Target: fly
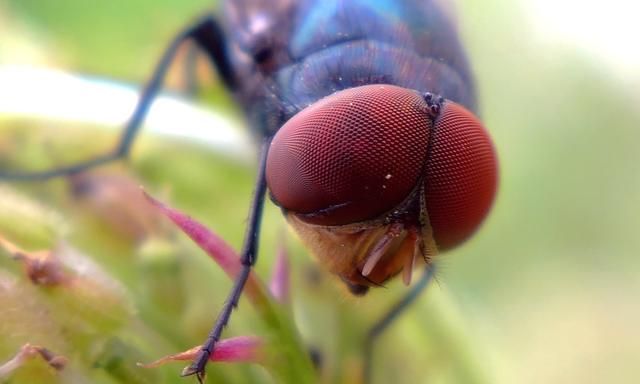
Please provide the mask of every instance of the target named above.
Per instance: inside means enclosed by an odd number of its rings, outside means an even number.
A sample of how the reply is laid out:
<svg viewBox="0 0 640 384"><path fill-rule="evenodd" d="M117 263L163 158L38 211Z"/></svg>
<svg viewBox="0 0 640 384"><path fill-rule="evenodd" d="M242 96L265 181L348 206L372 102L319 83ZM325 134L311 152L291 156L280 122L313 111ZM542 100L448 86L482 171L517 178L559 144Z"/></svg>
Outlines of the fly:
<svg viewBox="0 0 640 384"><path fill-rule="evenodd" d="M498 183L497 159L489 134L475 115L476 103L472 73L454 25L439 0L227 0L222 5L221 16L208 15L181 31L169 44L152 75L114 151L78 164L32 173L2 171L0 178L7 180L40 180L71 174L127 157L143 120L180 46L193 42L207 57L246 115L253 133L261 142L257 177L241 257L242 269L226 302L237 303L252 266L256 263L263 206L267 193L321 264L344 281L353 293L359 296L399 275L408 286L416 268L424 269L419 280L391 310L373 326L365 343L365 380L369 379L371 350L376 337L420 294L433 276L433 262L437 255L462 243L474 233L490 210ZM235 305L225 305L196 359L181 374L204 378L205 366Z"/></svg>

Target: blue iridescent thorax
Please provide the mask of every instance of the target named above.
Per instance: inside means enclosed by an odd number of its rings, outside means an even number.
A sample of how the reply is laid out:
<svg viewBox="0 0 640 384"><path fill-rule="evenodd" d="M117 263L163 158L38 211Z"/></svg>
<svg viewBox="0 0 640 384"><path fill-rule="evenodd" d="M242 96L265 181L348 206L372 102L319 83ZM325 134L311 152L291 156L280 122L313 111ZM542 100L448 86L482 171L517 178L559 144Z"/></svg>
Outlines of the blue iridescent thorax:
<svg viewBox="0 0 640 384"><path fill-rule="evenodd" d="M289 50L294 63L281 71L277 78L293 99L308 103L337 90L370 83L389 83L423 91L435 92L462 103L473 109L475 102L468 67L455 30L444 12L431 1L357 0L326 0L322 1L303 1L298 9L293 28Z"/></svg>
<svg viewBox="0 0 640 384"><path fill-rule="evenodd" d="M244 51L251 51L251 42L260 47L253 51L264 50L264 44L272 44L273 61L262 68L270 87L282 101L298 110L337 90L374 83L393 84L420 91L436 93L467 106L470 110L475 110L475 99L472 78L455 27L442 8L434 0L284 0L272 2L268 9L262 0L235 0L236 8L240 9L237 1L254 6L247 15L270 19L272 28L253 38L245 31L242 43ZM252 67L246 71L246 88L251 97L258 88L251 78ZM258 115L272 113L274 106L267 105ZM247 104L263 103L247 96ZM251 18L247 16L241 23L251 26ZM246 105L251 108L260 110L260 106Z"/></svg>
<svg viewBox="0 0 640 384"><path fill-rule="evenodd" d="M332 45L351 40L365 38L386 41L398 38L397 34L392 31L394 24L398 25L403 23L404 17L404 10L397 1L384 0L372 1L355 0L346 2L341 0L327 0L322 2L314 1L303 2L298 11L298 22L292 34L290 49L292 57L299 59L310 53Z"/></svg>

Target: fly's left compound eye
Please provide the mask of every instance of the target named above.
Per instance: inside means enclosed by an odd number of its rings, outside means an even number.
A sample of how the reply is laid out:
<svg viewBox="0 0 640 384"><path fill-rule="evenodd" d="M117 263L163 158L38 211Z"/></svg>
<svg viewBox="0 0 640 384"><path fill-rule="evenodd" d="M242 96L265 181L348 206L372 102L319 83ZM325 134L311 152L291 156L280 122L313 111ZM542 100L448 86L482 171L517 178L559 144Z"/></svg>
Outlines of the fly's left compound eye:
<svg viewBox="0 0 640 384"><path fill-rule="evenodd" d="M476 117L461 105L451 102L445 102L435 120L431 135L428 159L424 174L424 185L426 208L435 241L441 251L457 246L469 237L480 225L491 207L496 192L498 173L497 159L493 145L487 132Z"/></svg>
<svg viewBox="0 0 640 384"><path fill-rule="evenodd" d="M479 226L490 209L497 185L497 161L489 135L475 116L460 105L434 96L391 85L368 85L338 92L317 102L291 118L275 135L267 158L266 177L272 200L285 210L289 221L318 257L325 258L330 269L352 285L378 285L402 270L406 281L410 280L412 267L417 259L427 259L437 251L452 248L467 239Z"/></svg>

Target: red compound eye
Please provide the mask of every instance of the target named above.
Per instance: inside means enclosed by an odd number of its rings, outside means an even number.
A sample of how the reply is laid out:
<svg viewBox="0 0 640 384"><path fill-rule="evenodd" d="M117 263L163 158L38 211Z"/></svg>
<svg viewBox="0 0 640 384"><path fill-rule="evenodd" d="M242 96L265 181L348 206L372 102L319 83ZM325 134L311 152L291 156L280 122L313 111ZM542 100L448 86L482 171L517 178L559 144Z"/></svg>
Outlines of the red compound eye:
<svg viewBox="0 0 640 384"><path fill-rule="evenodd" d="M494 197L497 181L497 160L489 136L475 116L460 105L447 101L430 109L424 97L415 91L391 85L369 85L342 91L321 100L297 114L284 125L274 137L267 160L266 177L273 201L308 224L344 225L378 218L398 208L422 182L424 186L426 208L436 244L442 249L450 248L460 243L474 232L488 212Z"/></svg>
<svg viewBox="0 0 640 384"><path fill-rule="evenodd" d="M424 178L427 210L436 243L441 250L454 247L470 236L478 227L491 207L497 186L497 160L491 140L487 132L475 116L463 107L453 102L445 102L431 132L431 140L427 165Z"/></svg>
<svg viewBox="0 0 640 384"><path fill-rule="evenodd" d="M425 102L418 92L395 86L385 85L370 85L345 90L325 98L300 112L287 122L274 137L267 160L266 176L271 195L275 202L287 210L294 212L310 223L328 225L347 224L375 218L392 209L406 199L419 180L426 159L428 138L432 122L425 111Z"/></svg>

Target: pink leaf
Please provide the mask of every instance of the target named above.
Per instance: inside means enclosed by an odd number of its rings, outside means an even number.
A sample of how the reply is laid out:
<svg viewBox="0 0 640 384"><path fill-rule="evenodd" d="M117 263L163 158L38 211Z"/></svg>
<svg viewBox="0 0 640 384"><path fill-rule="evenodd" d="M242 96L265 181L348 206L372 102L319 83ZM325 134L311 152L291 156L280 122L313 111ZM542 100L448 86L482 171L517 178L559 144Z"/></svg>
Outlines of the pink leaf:
<svg viewBox="0 0 640 384"><path fill-rule="evenodd" d="M152 197L144 191L143 192L146 198L166 216L178 226L186 234L219 265L229 276L234 276L239 273L241 266L239 260L239 255L223 239L200 223L183 213L167 206Z"/></svg>
<svg viewBox="0 0 640 384"><path fill-rule="evenodd" d="M217 343L214 351L209 360L215 362L236 362L234 363L244 362L259 363L263 361L264 355L264 343L262 339L256 336L242 336L222 340ZM197 346L185 351L171 355L166 356L147 364L138 363L139 366L146 368L153 368L167 363L173 361L189 361L195 359L199 352L202 346Z"/></svg>
<svg viewBox="0 0 640 384"><path fill-rule="evenodd" d="M185 233L223 269L231 279L236 277L242 268L239 256L234 249L230 246L219 236L191 217L179 211L165 205L152 197L143 190L144 195L150 203L156 207ZM263 304L267 300L266 291L252 271L245 287L245 291L250 299L256 304Z"/></svg>
<svg viewBox="0 0 640 384"><path fill-rule="evenodd" d="M290 268L288 254L284 240L278 252L276 260L273 268L271 281L270 282L270 290L272 295L281 303L288 303L290 300Z"/></svg>

